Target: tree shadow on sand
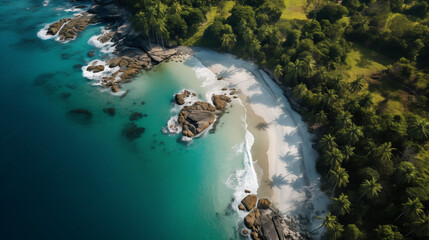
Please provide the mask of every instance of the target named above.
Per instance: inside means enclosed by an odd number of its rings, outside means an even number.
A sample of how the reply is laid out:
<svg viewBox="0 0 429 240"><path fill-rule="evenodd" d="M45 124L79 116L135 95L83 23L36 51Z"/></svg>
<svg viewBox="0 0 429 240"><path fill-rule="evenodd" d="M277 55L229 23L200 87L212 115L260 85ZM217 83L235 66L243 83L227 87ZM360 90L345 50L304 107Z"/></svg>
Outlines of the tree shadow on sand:
<svg viewBox="0 0 429 240"><path fill-rule="evenodd" d="M271 188L277 187L277 188L281 189L283 185L285 185L289 184L288 180L284 179L287 178L281 174L277 174L279 175L273 175L271 179L269 181L268 179L268 184L269 184Z"/></svg>
<svg viewBox="0 0 429 240"><path fill-rule="evenodd" d="M270 124L271 123L262 122L256 125L256 129L257 129L261 131L265 131L269 128Z"/></svg>

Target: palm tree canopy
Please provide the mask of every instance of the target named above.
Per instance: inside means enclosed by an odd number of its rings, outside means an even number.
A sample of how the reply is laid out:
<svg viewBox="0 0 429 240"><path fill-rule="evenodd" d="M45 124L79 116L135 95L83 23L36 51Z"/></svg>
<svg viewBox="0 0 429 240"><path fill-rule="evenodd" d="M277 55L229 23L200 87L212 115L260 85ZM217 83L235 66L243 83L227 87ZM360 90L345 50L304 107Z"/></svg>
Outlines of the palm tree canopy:
<svg viewBox="0 0 429 240"><path fill-rule="evenodd" d="M418 198L416 198L413 200L409 198L408 197L408 201L402 204L403 208L402 207L404 215L411 219L415 219L419 218L423 213L424 215L423 206L423 205Z"/></svg>
<svg viewBox="0 0 429 240"><path fill-rule="evenodd" d="M396 170L398 176L402 183L408 184L413 183L416 181L417 177L417 172L413 164L409 162L403 161L405 162L401 162Z"/></svg>
<svg viewBox="0 0 429 240"><path fill-rule="evenodd" d="M360 191L364 197L365 196L366 196L371 199L375 198L381 192L382 188L381 184L377 183L377 181L373 176L371 180L367 180L367 178L360 186Z"/></svg>
<svg viewBox="0 0 429 240"><path fill-rule="evenodd" d="M348 196L341 193L341 195L337 198L330 198L333 200L333 204L332 206L335 211L338 212L339 215L344 215L349 213L350 211L351 202L349 201Z"/></svg>

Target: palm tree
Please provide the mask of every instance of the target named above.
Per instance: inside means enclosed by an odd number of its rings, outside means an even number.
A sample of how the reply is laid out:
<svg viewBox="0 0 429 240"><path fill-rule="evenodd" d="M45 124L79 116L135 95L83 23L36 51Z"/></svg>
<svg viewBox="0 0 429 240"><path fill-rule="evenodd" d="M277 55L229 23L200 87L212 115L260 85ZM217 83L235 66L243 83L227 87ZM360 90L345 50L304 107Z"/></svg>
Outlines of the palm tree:
<svg viewBox="0 0 429 240"><path fill-rule="evenodd" d="M362 96L362 97L359 101L360 106L361 106L365 108L367 108L371 106L372 104L372 95L369 93L367 93Z"/></svg>
<svg viewBox="0 0 429 240"><path fill-rule="evenodd" d="M392 150L393 151L397 149L393 148L391 142L387 142L381 145L381 146L377 148L377 154L380 159L384 161L387 160L391 160L391 159L393 156Z"/></svg>
<svg viewBox="0 0 429 240"><path fill-rule="evenodd" d="M423 207L423 205L418 198L416 198L413 200L412 201L409 197L408 199L409 200L401 205L403 206L401 214L396 218L394 222L396 222L401 216L405 215L407 218L412 219L417 219L421 216L420 215L424 214Z"/></svg>
<svg viewBox="0 0 429 240"><path fill-rule="evenodd" d="M339 167L343 160L343 156L341 152L338 148L335 147L331 149L326 151L324 155L325 160L326 160L330 167L330 169L334 169Z"/></svg>
<svg viewBox="0 0 429 240"><path fill-rule="evenodd" d="M372 199L378 196L379 193L381 192L382 188L381 184L377 183L377 181L373 176L371 180L364 180L364 182L360 185L360 189L359 189L362 194L360 198L357 200L359 201L365 196L370 199Z"/></svg>
<svg viewBox="0 0 429 240"><path fill-rule="evenodd" d="M274 71L274 73L275 77L280 78L282 75L283 77L283 68L282 66L278 64L275 68Z"/></svg>
<svg viewBox="0 0 429 240"><path fill-rule="evenodd" d="M353 124L348 128L346 129L344 135L343 135L348 143L353 145L357 143L360 139L360 138L364 136L362 129L362 127L360 127L354 124Z"/></svg>
<svg viewBox="0 0 429 240"><path fill-rule="evenodd" d="M327 231L326 235L328 239L336 240L341 238L342 234L344 231L343 225L340 224L340 223L336 223L332 225L332 227L327 229Z"/></svg>
<svg viewBox="0 0 429 240"><path fill-rule="evenodd" d="M417 221L413 223L414 227L414 230L412 231L415 231L417 236L420 237L428 237L429 235L429 215L425 214L424 215L417 220ZM408 237L408 234L407 235Z"/></svg>
<svg viewBox="0 0 429 240"><path fill-rule="evenodd" d="M320 147L323 151L327 151L328 149L332 149L337 147L337 145L335 141L335 137L334 137L329 134L323 136L319 143Z"/></svg>
<svg viewBox="0 0 429 240"><path fill-rule="evenodd" d="M248 49L247 48L247 44L248 44L252 41L253 37L253 32L250 28L244 27L243 26L243 30L242 37L243 39L245 44L244 46L244 50Z"/></svg>
<svg viewBox="0 0 429 240"><path fill-rule="evenodd" d="M292 82L296 82L296 81L300 75L300 70L299 66L300 64L300 60L297 59L295 62L296 63L290 62L288 63L287 70L287 76L286 76L288 81Z"/></svg>
<svg viewBox="0 0 429 240"><path fill-rule="evenodd" d="M297 99L302 100L305 96L307 94L308 90L305 84L303 83L301 83L296 86L295 86L293 90L293 94Z"/></svg>
<svg viewBox="0 0 429 240"><path fill-rule="evenodd" d="M177 15L181 15L182 11L182 8L179 2L175 1L173 4L173 9Z"/></svg>
<svg viewBox="0 0 429 240"><path fill-rule="evenodd" d="M341 112L337 118L336 121L337 128L340 129L346 128L351 126L353 122L352 123L352 119L353 115L350 112L346 111L345 112Z"/></svg>
<svg viewBox="0 0 429 240"><path fill-rule="evenodd" d="M337 198L331 198L333 201L332 208L338 213L336 214L343 215L348 214L350 211L351 202L349 201L348 196L341 193L341 195Z"/></svg>
<svg viewBox="0 0 429 240"><path fill-rule="evenodd" d="M350 88L352 92L360 91L365 85L365 81L363 76L361 75L359 75L356 80L350 83Z"/></svg>
<svg viewBox="0 0 429 240"><path fill-rule="evenodd" d="M333 183L334 185L332 192L335 192L335 188L338 186L339 188L346 187L346 186L349 182L349 176L346 170L346 169L343 168L338 166L339 167L330 170L330 175L329 179L332 185Z"/></svg>
<svg viewBox="0 0 429 240"><path fill-rule="evenodd" d="M343 150L344 160L348 160L355 155L354 151L355 149L356 148L349 145L345 145Z"/></svg>
<svg viewBox="0 0 429 240"><path fill-rule="evenodd" d="M415 139L421 140L428 139L429 137L429 122L428 122L422 118L418 118L420 119L416 119L412 125L410 126L408 131L411 137Z"/></svg>
<svg viewBox="0 0 429 240"><path fill-rule="evenodd" d="M300 61L299 62L298 66L299 68L301 73L306 76L308 77L312 75L314 67L314 61L311 57L307 57Z"/></svg>
<svg viewBox="0 0 429 240"><path fill-rule="evenodd" d="M322 110L316 114L315 117L315 121L322 124L326 123L328 119L326 113Z"/></svg>
<svg viewBox="0 0 429 240"><path fill-rule="evenodd" d="M226 49L231 50L235 45L237 41L235 35L232 33L228 34L223 34L222 38L221 36L222 47Z"/></svg>
<svg viewBox="0 0 429 240"><path fill-rule="evenodd" d="M329 89L324 95L324 104L322 108L323 108L326 103L328 106L337 99L338 95L337 97L336 93L334 89Z"/></svg>
<svg viewBox="0 0 429 240"><path fill-rule="evenodd" d="M257 52L259 51L261 47L261 43L260 42L256 37L252 37L252 39L249 44L249 49L251 52L251 56L252 56L251 58L253 59L253 56L255 51Z"/></svg>
<svg viewBox="0 0 429 240"><path fill-rule="evenodd" d="M353 112L354 112L360 108L359 101L357 98L351 98L353 99L349 99L347 103L345 104L346 110Z"/></svg>
<svg viewBox="0 0 429 240"><path fill-rule="evenodd" d="M325 84L328 80L328 74L325 67L320 67L316 73L316 77L320 82L321 84Z"/></svg>
<svg viewBox="0 0 429 240"><path fill-rule="evenodd" d="M331 80L331 84L333 88L337 90L338 92L342 92L342 90L345 86L346 84L343 79L343 76L339 74L338 74L334 76L333 76Z"/></svg>
<svg viewBox="0 0 429 240"><path fill-rule="evenodd" d="M334 225L337 224L336 217L335 215L331 215L331 212L330 212L324 217L326 218L321 217L317 217L317 219L323 220L322 224L318 227L315 229L310 232L312 232L316 231L321 228L324 227L327 229L333 228Z"/></svg>
<svg viewBox="0 0 429 240"><path fill-rule="evenodd" d="M417 178L417 172L413 164L409 162L404 162L401 162L396 170L397 172L397 174L401 182L405 184L410 184L415 182Z"/></svg>

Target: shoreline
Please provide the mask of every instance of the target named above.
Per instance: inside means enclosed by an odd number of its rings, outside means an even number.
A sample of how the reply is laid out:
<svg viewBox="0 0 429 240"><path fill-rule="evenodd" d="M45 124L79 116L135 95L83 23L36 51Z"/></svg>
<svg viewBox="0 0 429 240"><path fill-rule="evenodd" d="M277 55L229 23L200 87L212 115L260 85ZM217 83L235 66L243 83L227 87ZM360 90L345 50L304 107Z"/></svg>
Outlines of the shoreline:
<svg viewBox="0 0 429 240"><path fill-rule="evenodd" d="M258 191L259 197L270 197L274 205L282 216L296 217L301 225L305 225L309 229L315 229L321 222L316 218L327 212L328 198L320 189L320 177L317 173L315 167L317 152L311 148L313 137L308 131L305 123L301 120L301 116L293 110L289 101L284 95L279 86L275 84L273 80L255 64L237 58L230 54L219 53L205 48L193 48L195 57L204 65L218 76L222 76L224 81L228 82L231 87L237 88L240 97L248 110L247 114L254 119L252 125L256 122L263 120L263 124L257 126L265 131L257 131L256 125L251 134L263 132L259 143L266 140L266 144L268 148L261 146L252 149L252 154L262 172L262 177L258 176L260 184ZM321 232L315 232L316 236Z"/></svg>

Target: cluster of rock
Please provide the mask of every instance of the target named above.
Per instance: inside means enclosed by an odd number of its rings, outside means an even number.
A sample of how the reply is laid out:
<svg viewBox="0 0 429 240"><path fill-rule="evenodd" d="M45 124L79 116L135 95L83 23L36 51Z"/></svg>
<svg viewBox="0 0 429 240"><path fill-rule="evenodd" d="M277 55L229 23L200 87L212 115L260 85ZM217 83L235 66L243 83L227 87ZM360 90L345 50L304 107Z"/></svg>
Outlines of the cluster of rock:
<svg viewBox="0 0 429 240"><path fill-rule="evenodd" d="M63 41L73 39L77 36L78 33L86 29L89 24L93 24L97 22L96 18L94 18L94 15L87 12L83 12L77 15L73 19L67 18L63 19L50 25L47 32L48 35L58 35L60 40Z"/></svg>
<svg viewBox="0 0 429 240"><path fill-rule="evenodd" d="M238 206L238 210L249 212L244 219L245 228L240 232L245 236L249 235L249 231L252 239L257 240L267 239L280 240L304 240L309 238L301 234L298 228L298 224L295 220L288 217L286 218L279 216L271 205L271 201L265 197L258 200L257 195L251 194L245 197Z"/></svg>
<svg viewBox="0 0 429 240"><path fill-rule="evenodd" d="M179 113L177 122L182 128L182 135L191 138L197 136L205 130L210 126L216 121L216 114L219 114L225 110L227 106L231 101L231 98L225 95L218 95L212 94L212 100L213 104L206 102L198 101L192 104L193 105L184 106ZM182 91L182 92L175 95L175 103L179 105L185 105L187 98L192 96L194 97L197 95L187 90ZM174 129L177 126L170 126L169 125L170 129Z"/></svg>

